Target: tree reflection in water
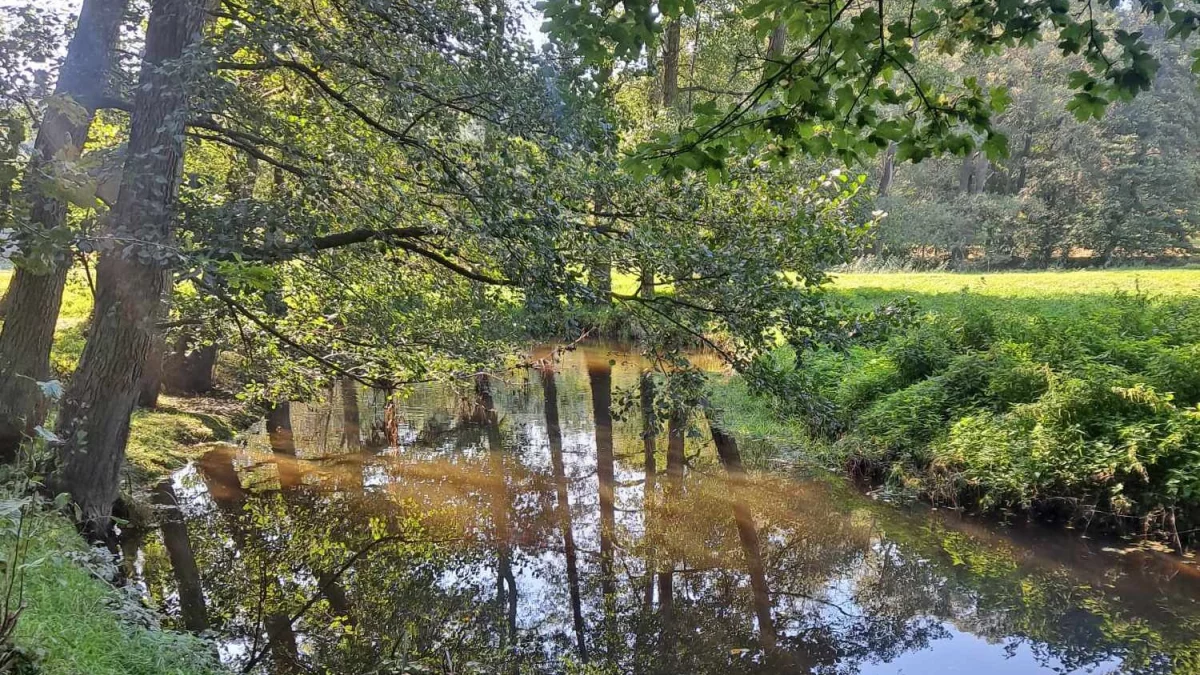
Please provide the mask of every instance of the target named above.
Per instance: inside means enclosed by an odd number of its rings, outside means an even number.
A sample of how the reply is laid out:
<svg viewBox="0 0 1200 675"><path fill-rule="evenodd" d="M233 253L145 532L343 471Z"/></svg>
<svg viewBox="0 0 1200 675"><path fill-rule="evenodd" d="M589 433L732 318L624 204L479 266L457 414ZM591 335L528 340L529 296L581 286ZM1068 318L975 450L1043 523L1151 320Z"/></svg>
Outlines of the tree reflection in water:
<svg viewBox="0 0 1200 675"><path fill-rule="evenodd" d="M1086 672L1177 673L1200 672L1200 581L1192 568L1149 554L1109 555L1101 544L1030 528L1005 532L956 516L875 503L835 479L789 477L755 470L756 451L697 414L672 416L663 435L649 407L627 420L613 420L614 390L654 395L642 363L598 347L579 350L554 369L532 371L516 382L480 377L468 392L427 386L388 408L386 398L338 385L324 404L277 406L266 432L243 447L218 446L162 488L163 529L144 543L142 575L149 594L185 627L209 626L220 637L223 655L234 669L268 672L563 672L585 662L605 673L832 673L959 672L967 663L974 673ZM360 442L360 427L386 428L393 447Z"/></svg>

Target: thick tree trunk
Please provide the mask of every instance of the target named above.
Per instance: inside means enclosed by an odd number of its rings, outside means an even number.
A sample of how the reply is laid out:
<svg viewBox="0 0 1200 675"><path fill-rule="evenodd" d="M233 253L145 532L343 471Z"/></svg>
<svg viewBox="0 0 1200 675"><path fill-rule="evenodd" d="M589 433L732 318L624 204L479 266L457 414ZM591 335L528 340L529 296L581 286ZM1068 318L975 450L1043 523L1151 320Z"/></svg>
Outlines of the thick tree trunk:
<svg viewBox="0 0 1200 675"><path fill-rule="evenodd" d="M958 181L959 179L959 192L963 194L973 194L974 165L974 153L963 157L959 170Z"/></svg>
<svg viewBox="0 0 1200 675"><path fill-rule="evenodd" d="M735 525L739 535L739 540L745 557L752 590L754 608L759 628L761 646L769 653L775 650L778 638L773 616L765 565L763 560L759 535L751 512L743 500L737 498L736 494L745 488L746 477L736 440L710 419L710 427L719 458L727 473L735 496L732 501Z"/></svg>
<svg viewBox="0 0 1200 675"><path fill-rule="evenodd" d="M290 402L284 401L271 407L267 412L266 423L270 446L274 452L294 455L296 450L290 414Z"/></svg>
<svg viewBox="0 0 1200 675"><path fill-rule="evenodd" d="M977 151L975 154L972 183L972 194L982 194L985 192L988 180L991 174L991 165L989 160L985 154Z"/></svg>
<svg viewBox="0 0 1200 675"><path fill-rule="evenodd" d="M342 396L343 418L343 434L346 447L352 450L358 450L362 448L361 429L361 418L359 406L357 385L354 380L348 377L342 377L340 383Z"/></svg>
<svg viewBox="0 0 1200 675"><path fill-rule="evenodd" d="M199 570L190 541L186 521L178 505L177 496L170 481L164 481L155 490L153 502L163 510L160 527L177 586L181 615L184 625L188 630L199 632L208 628L207 610Z"/></svg>
<svg viewBox="0 0 1200 675"><path fill-rule="evenodd" d="M207 345L197 346L192 336L183 333L176 340L171 350L164 356L162 366L162 387L167 393L188 395L201 394L211 391L213 384L213 370L218 352L216 345Z"/></svg>
<svg viewBox="0 0 1200 675"><path fill-rule="evenodd" d="M1018 194L1024 189L1027 179L1029 159L1032 147L1033 135L1031 131L1026 131L1023 144L1021 155L1019 171L1015 188L1015 193Z"/></svg>
<svg viewBox="0 0 1200 675"><path fill-rule="evenodd" d="M643 426L642 438L643 442L643 468L644 472L643 511L646 519L645 528L647 540L646 553L646 578L643 590L644 604L648 611L653 605L656 570L656 554L651 541L652 521L657 479L657 461L656 457L658 425L655 410L655 390L651 373L643 371L639 378L639 395Z"/></svg>
<svg viewBox="0 0 1200 675"><path fill-rule="evenodd" d="M156 331L153 344L147 355L146 365L144 369L139 387L138 406L147 409L157 408L158 399L163 387L164 373L166 354L166 343L161 331ZM168 316L169 310L172 277L169 269L162 270L164 291L160 301L159 316Z"/></svg>
<svg viewBox="0 0 1200 675"><path fill-rule="evenodd" d="M199 40L205 14L205 0L154 0L151 10L144 59L131 120L131 128L119 199L105 231L116 244L103 250L97 269L97 294L91 333L64 401L58 428L62 443L53 482L56 488L69 492L82 513L86 530L93 536L107 533L129 430L129 418L136 401L147 354L156 334L155 326L164 284L164 247L170 243L173 227L172 208L180 180L188 87L179 73L166 66ZM129 241L141 242L131 254L126 252Z"/></svg>
<svg viewBox="0 0 1200 675"><path fill-rule="evenodd" d="M610 255L607 250L601 250L597 252L588 270L589 287L594 297L594 304L598 307L606 307L612 304L612 264ZM598 187L594 194L593 200L594 208L598 211L602 211L608 206L607 198ZM597 228L600 224L600 216L595 217Z"/></svg>
<svg viewBox="0 0 1200 675"><path fill-rule="evenodd" d="M654 269L651 264L643 262L639 271L640 274L638 296L647 300L655 298L655 278Z"/></svg>
<svg viewBox="0 0 1200 675"><path fill-rule="evenodd" d="M780 60L786 50L788 31L785 23L780 22L774 28L769 38L767 55L769 59L775 61Z"/></svg>
<svg viewBox="0 0 1200 675"><path fill-rule="evenodd" d="M88 134L97 101L106 91L114 47L129 0L85 0L55 88L55 96L71 97L87 114L73 116L54 106L48 107L40 126L24 181L30 204L30 222L41 229L53 230L66 226L67 203L50 196L44 186L45 174L53 174L51 163L57 157L77 158ZM49 354L71 258L69 251L59 253L49 270L34 270L18 267L6 294L6 320L0 332L0 454L11 454L24 436L29 434L44 418L45 406L36 383L50 378Z"/></svg>
<svg viewBox="0 0 1200 675"><path fill-rule="evenodd" d="M615 464L611 407L612 383L611 369L607 363L593 363L588 366L593 408L600 515L599 547L600 553L600 582L603 604L607 656L610 661L616 662L618 645L616 638L616 587L614 573L616 523L615 518Z"/></svg>
<svg viewBox="0 0 1200 675"><path fill-rule="evenodd" d="M662 101L664 107L669 108L677 104L678 96L678 81L681 21L676 18L667 26L666 30L662 63Z"/></svg>

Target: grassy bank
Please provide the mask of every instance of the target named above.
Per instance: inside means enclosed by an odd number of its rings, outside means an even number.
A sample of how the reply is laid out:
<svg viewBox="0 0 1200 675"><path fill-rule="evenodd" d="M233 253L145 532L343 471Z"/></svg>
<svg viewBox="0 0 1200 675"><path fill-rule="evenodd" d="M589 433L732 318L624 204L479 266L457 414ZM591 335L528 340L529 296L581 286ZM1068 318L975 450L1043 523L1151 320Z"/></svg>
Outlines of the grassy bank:
<svg viewBox="0 0 1200 675"><path fill-rule="evenodd" d="M1077 518L1129 532L1155 531L1175 543L1192 537L1200 521L1200 270L1133 271L992 274L988 275L906 274L841 275L833 293L858 307L911 303L906 323L873 342L842 352L824 351L798 360L784 347L758 365L786 383L795 395L751 403L742 381L719 386L732 422L753 433L755 428L827 463L849 467L895 490L916 494L933 502L991 510L1027 510L1058 518Z"/></svg>
<svg viewBox="0 0 1200 675"><path fill-rule="evenodd" d="M11 642L22 652L25 671L47 675L205 675L223 672L213 646L194 635L161 629L154 614L144 609L128 590L116 588L110 581L117 572L105 557L89 549L65 517L37 509L23 526L32 530L23 583L18 586L25 604ZM4 552L12 552L15 540L11 534L0 538Z"/></svg>
<svg viewBox="0 0 1200 675"><path fill-rule="evenodd" d="M32 562L18 587L24 607L10 643L21 652L29 672L50 675L96 675L153 674L196 675L223 672L212 645L193 635L162 629L155 612L144 607L135 589L114 586L117 572L111 556L99 549L90 549L67 518L47 508L27 508L24 540L32 545L25 559ZM164 398L160 410L134 412L124 471L123 515L135 521L147 521L154 516L144 496L147 489L193 458L199 444L230 438L233 426L223 415L202 410L220 406L218 401ZM11 522L0 528L0 549L12 559L16 529ZM0 524L13 515L10 509L0 508ZM0 506L16 501L0 499Z"/></svg>
<svg viewBox="0 0 1200 675"><path fill-rule="evenodd" d="M11 640L30 672L58 675L160 674L195 675L223 672L212 645L192 635L161 629L153 612L145 609L132 591L112 585L117 573L109 555L89 548L66 518L48 509L27 507L25 538L32 545L25 559L31 562L20 585L24 607ZM124 514L135 519L152 517L143 495L145 491L193 458L199 444L232 438L234 428L242 423L240 405L230 401L162 396L158 410L135 410L131 425L123 483ZM73 371L84 346L87 319L93 302L84 275L73 272L66 289L51 354L54 376L65 381ZM0 534L0 551L13 552L16 540L14 526ZM12 277L10 270L0 270L0 295Z"/></svg>

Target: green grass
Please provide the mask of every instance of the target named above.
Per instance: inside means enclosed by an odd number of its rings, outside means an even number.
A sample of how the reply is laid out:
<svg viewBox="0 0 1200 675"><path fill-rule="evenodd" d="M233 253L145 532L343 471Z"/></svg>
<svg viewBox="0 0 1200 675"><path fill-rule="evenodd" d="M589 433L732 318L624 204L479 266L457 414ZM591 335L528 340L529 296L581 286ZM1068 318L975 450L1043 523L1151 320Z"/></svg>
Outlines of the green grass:
<svg viewBox="0 0 1200 675"><path fill-rule="evenodd" d="M32 518L37 529L28 560L38 563L28 569L24 584L24 609L17 625L13 643L36 661L36 672L46 675L200 675L224 672L218 664L212 646L191 635L165 630L153 625L154 617L127 595L113 587L97 575L106 564L91 560L92 554L65 518L44 512ZM0 539L6 553L12 549L12 540Z"/></svg>
<svg viewBox="0 0 1200 675"><path fill-rule="evenodd" d="M785 347L759 362L758 374L770 373L776 398L754 400L741 380L719 383L716 399L735 428L794 447L817 460L847 466L893 488L937 502L993 510L1033 510L1053 517L1084 517L1123 531L1151 530L1171 536L1200 526L1200 270L1136 270L978 274L912 273L838 275L832 293L859 310L885 304L904 308L905 320L845 352L823 351L798 359Z"/></svg>
<svg viewBox="0 0 1200 675"><path fill-rule="evenodd" d="M960 273L849 273L834 275L834 288L840 291L866 290L871 295L879 292L933 294L953 294L965 289L974 294L1006 298L1028 298L1041 299L1085 295L1110 294L1116 291L1171 295L1200 295L1200 269L1117 269L1101 270L1014 272L984 274Z"/></svg>

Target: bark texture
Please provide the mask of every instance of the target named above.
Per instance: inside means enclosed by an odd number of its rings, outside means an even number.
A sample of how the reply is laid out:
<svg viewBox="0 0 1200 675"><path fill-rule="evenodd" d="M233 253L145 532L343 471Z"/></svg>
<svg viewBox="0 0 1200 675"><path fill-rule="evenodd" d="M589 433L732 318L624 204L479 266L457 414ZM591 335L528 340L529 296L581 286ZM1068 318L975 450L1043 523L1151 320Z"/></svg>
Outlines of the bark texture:
<svg viewBox="0 0 1200 675"><path fill-rule="evenodd" d="M45 182L52 178L55 158L78 159L90 127L98 99L106 92L113 52L129 0L85 0L55 88L55 97L70 98L75 105L49 106L40 125L23 183L30 210L30 224L47 231L65 227L68 205L45 191ZM0 454L12 454L18 444L44 419L45 405L36 382L50 379L50 350L71 257L63 250L46 270L18 267L10 283L5 300L6 320L0 332Z"/></svg>
<svg viewBox="0 0 1200 675"><path fill-rule="evenodd" d="M154 340L164 282L165 248L172 240L174 199L180 182L188 86L178 58L199 39L206 12L206 0L155 0L152 5L146 39L145 54L131 120L130 136L118 202L105 230L108 246L102 251L97 269L97 292L91 333L63 404L58 431L62 440L53 481L57 489L68 491L82 512L84 529L94 537L108 531L129 431L129 419L136 401L148 351Z"/></svg>
<svg viewBox="0 0 1200 675"><path fill-rule="evenodd" d="M666 29L662 66L662 98L664 107L670 108L675 105L678 99L678 86L680 35L681 25L679 20L673 20Z"/></svg>

